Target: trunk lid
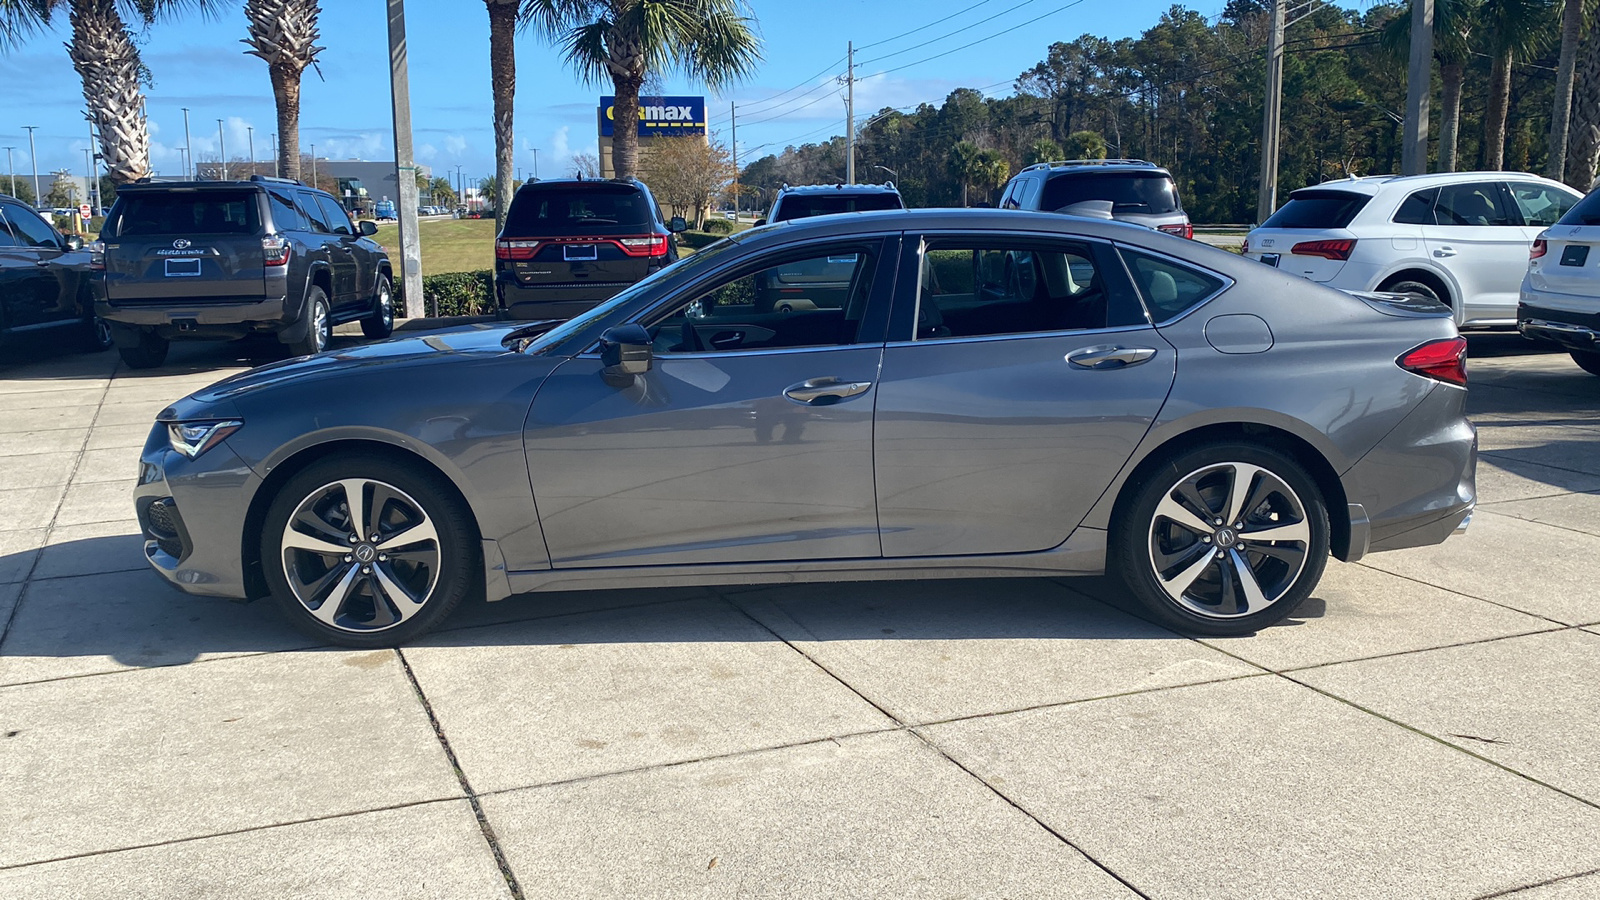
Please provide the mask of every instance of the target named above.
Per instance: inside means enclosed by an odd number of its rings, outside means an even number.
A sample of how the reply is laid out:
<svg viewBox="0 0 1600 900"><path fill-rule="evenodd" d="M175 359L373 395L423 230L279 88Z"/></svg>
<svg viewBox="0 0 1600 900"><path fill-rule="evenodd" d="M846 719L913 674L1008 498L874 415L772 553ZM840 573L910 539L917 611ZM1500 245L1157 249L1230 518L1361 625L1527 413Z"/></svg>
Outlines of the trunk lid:
<svg viewBox="0 0 1600 900"><path fill-rule="evenodd" d="M1546 241L1546 251L1542 256L1530 260L1528 274L1533 289L1556 293L1589 296L1600 300L1600 223L1593 225L1574 225L1558 224L1547 229L1541 237Z"/></svg>
<svg viewBox="0 0 1600 900"><path fill-rule="evenodd" d="M1327 283L1337 276L1354 250L1356 237L1348 228L1353 219L1373 197L1368 193L1338 188L1318 187L1299 190L1292 193L1288 202L1248 235L1245 255L1316 282Z"/></svg>
<svg viewBox="0 0 1600 900"><path fill-rule="evenodd" d="M179 300L258 301L267 294L259 191L234 187L125 190L118 199L104 238L106 298L113 304Z"/></svg>

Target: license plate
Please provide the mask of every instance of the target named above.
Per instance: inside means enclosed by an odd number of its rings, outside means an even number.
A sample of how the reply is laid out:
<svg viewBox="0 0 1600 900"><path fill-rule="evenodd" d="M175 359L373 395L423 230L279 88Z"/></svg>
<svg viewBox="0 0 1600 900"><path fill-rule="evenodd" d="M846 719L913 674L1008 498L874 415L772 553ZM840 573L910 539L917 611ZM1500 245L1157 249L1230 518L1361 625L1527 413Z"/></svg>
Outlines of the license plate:
<svg viewBox="0 0 1600 900"><path fill-rule="evenodd" d="M597 260L597 244L568 244L563 246L563 258L567 261Z"/></svg>
<svg viewBox="0 0 1600 900"><path fill-rule="evenodd" d="M1564 248L1560 261L1560 265L1578 267L1585 266L1590 247L1586 245L1569 245Z"/></svg>
<svg viewBox="0 0 1600 900"><path fill-rule="evenodd" d="M1281 258L1281 254L1273 253L1268 254L1262 254L1260 261L1265 264L1274 267L1278 267Z"/></svg>
<svg viewBox="0 0 1600 900"><path fill-rule="evenodd" d="M201 260L197 258L177 259L165 259L165 276L170 277L192 277L201 275Z"/></svg>

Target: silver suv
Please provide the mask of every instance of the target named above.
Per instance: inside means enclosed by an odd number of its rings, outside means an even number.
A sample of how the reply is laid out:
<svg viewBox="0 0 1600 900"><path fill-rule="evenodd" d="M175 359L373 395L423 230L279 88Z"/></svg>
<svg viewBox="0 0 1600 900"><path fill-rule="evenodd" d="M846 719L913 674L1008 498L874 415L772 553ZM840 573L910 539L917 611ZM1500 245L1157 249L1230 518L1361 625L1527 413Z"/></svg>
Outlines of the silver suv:
<svg viewBox="0 0 1600 900"><path fill-rule="evenodd" d="M1131 159L1105 159L1101 160L1074 160L1040 163L1027 167L1008 182L1000 202L1002 208L1061 213L1118 220L1140 225L1185 238L1193 238L1193 227L1182 207L1170 172L1147 161Z"/></svg>

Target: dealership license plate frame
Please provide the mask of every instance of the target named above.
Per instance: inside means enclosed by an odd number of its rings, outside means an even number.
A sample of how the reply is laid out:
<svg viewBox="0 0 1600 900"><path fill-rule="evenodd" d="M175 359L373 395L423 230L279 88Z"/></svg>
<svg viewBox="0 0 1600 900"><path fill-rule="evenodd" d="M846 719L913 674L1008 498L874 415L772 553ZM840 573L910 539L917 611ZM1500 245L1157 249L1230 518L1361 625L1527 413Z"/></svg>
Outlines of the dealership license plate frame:
<svg viewBox="0 0 1600 900"><path fill-rule="evenodd" d="M1589 245L1583 244L1574 244L1564 247L1560 262L1560 266L1581 267L1587 263L1590 249Z"/></svg>
<svg viewBox="0 0 1600 900"><path fill-rule="evenodd" d="M202 275L202 267L200 258L196 257L188 258L168 258L164 260L164 273L166 277L197 277Z"/></svg>

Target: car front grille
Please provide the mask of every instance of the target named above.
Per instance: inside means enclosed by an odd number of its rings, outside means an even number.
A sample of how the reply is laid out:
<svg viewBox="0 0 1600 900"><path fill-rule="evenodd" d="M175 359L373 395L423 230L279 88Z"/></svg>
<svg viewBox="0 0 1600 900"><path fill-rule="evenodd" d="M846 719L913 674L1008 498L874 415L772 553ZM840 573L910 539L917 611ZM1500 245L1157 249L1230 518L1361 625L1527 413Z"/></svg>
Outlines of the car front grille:
<svg viewBox="0 0 1600 900"><path fill-rule="evenodd" d="M173 499L169 497L153 499L139 510L139 518L145 537L154 541L164 553L180 561L187 556L189 550L186 531Z"/></svg>

